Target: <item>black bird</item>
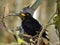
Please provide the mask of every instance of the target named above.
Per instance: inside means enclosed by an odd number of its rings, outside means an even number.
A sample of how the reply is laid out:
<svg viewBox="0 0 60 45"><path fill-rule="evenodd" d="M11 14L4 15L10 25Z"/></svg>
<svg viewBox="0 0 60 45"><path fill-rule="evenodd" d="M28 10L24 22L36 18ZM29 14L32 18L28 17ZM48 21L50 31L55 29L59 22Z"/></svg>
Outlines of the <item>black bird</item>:
<svg viewBox="0 0 60 45"><path fill-rule="evenodd" d="M22 20L22 28L24 29L24 33L25 32L29 35L34 36L38 33L36 32L40 32L42 29L42 25L40 24L39 23L37 20L32 17L30 13L26 12L22 12L20 13L20 17ZM46 36L47 35L45 31L42 35L42 37L48 39Z"/></svg>

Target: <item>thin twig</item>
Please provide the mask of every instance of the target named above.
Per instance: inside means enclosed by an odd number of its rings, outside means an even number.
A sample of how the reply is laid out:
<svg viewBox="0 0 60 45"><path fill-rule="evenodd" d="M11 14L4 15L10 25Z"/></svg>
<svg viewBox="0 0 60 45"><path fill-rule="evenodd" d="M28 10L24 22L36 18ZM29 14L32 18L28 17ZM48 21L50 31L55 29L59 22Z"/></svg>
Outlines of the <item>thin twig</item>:
<svg viewBox="0 0 60 45"><path fill-rule="evenodd" d="M42 34L48 26L53 25L55 23L51 23L49 24L48 24L44 27L43 28L39 35L38 41L37 45L41 45L39 44L42 38Z"/></svg>
<svg viewBox="0 0 60 45"><path fill-rule="evenodd" d="M39 35L38 41L37 45L39 45L40 41L42 38L42 34L45 30L46 28L47 30L47 27L54 24L56 22L50 23L49 23L51 20L55 15L56 14L58 13L56 12L49 18L48 23L46 26L45 25Z"/></svg>
<svg viewBox="0 0 60 45"><path fill-rule="evenodd" d="M20 33L20 35L30 38L33 36L31 36L26 34Z"/></svg>
<svg viewBox="0 0 60 45"><path fill-rule="evenodd" d="M56 14L58 13L56 12L54 12L53 15L51 15L48 21L48 24L51 20L55 15Z"/></svg>

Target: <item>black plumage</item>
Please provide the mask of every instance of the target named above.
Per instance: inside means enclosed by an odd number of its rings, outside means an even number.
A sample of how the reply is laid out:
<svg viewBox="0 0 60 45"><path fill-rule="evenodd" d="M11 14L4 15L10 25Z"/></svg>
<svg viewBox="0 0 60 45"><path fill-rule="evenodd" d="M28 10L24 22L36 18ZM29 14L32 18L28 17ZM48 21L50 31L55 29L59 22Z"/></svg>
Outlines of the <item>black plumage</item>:
<svg viewBox="0 0 60 45"><path fill-rule="evenodd" d="M40 32L42 29L42 25L40 24L39 23L37 20L32 17L30 13L26 13L22 12L21 14L20 12L20 16L22 20L22 27L27 34L33 36L34 36L38 33L36 32ZM42 35L42 37L46 38L47 39L46 35L48 35L44 32Z"/></svg>

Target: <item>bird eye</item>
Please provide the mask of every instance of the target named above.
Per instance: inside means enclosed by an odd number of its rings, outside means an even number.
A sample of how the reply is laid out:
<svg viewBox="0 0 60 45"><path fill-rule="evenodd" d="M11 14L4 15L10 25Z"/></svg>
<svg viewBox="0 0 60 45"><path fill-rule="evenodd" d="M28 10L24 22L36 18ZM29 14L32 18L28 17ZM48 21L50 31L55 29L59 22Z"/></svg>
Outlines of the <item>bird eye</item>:
<svg viewBox="0 0 60 45"><path fill-rule="evenodd" d="M22 16L24 16L22 17L26 16L23 12L21 15Z"/></svg>
<svg viewBox="0 0 60 45"><path fill-rule="evenodd" d="M29 16L28 12L27 15L28 16Z"/></svg>

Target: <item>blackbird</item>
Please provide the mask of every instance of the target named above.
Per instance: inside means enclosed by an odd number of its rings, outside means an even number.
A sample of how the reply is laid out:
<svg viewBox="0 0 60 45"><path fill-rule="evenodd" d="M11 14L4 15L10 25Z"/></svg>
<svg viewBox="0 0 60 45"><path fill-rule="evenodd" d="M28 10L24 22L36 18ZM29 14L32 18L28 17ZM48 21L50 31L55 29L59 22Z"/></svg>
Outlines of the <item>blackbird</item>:
<svg viewBox="0 0 60 45"><path fill-rule="evenodd" d="M25 32L29 35L34 36L38 33L36 32L40 32L42 30L42 26L37 20L33 18L31 14L27 12L22 12L19 14L21 19L22 19L22 28L24 29L24 33ZM45 36L47 35L46 32L43 32L42 37L46 39L49 39Z"/></svg>

